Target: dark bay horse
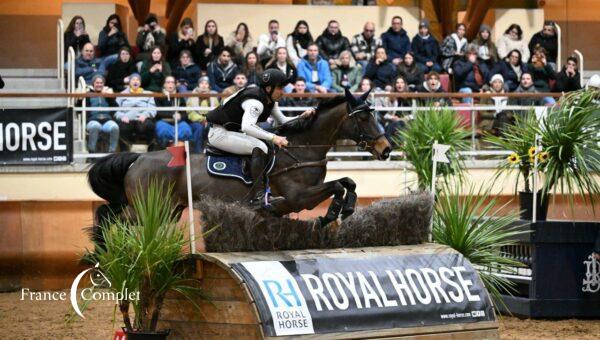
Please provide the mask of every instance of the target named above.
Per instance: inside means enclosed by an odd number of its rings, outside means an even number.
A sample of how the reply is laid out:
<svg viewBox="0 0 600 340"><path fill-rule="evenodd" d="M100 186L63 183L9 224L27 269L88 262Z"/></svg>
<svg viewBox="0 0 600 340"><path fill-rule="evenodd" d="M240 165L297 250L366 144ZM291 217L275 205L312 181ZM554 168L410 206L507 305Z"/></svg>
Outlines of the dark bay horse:
<svg viewBox="0 0 600 340"><path fill-rule="evenodd" d="M370 152L378 159L387 159L391 150L390 145L385 137L378 130L376 119L365 100L368 92L357 99L348 92L344 95L322 101L317 108L315 116L306 121L294 121L288 126L283 125L278 134L288 137L289 143L288 149L276 149L276 162L269 175L270 186L274 196L281 196L285 199L273 205L273 213L280 216L290 213L313 208L323 201L333 196L333 200L326 215L321 218L321 224L325 225L340 215L344 218L353 213L356 202L355 183L348 177L323 183L326 173L326 154L338 139L351 139ZM140 186L144 190L152 177L162 179L167 183L173 184L173 196L182 209L187 205L187 195L185 167L166 167L172 155L166 151L157 151L143 154L129 153L115 153L102 158L89 170L88 179L93 191L109 203L98 208L96 215L96 222L101 221L100 217L108 212L117 213L124 209ZM209 175L206 168L207 159L204 154L193 154L190 159L192 172L193 200L198 199L200 195L208 195L229 202L238 201L247 202L254 195L252 188L235 179ZM303 126L294 128L293 125Z"/></svg>

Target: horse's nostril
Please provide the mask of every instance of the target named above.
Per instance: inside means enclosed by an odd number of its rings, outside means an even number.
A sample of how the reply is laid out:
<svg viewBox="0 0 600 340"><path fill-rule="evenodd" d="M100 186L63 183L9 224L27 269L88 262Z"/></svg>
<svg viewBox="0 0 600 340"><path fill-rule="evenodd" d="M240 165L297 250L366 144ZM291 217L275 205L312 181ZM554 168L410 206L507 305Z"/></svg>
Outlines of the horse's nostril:
<svg viewBox="0 0 600 340"><path fill-rule="evenodd" d="M390 148L386 148L383 152L382 155L382 159L388 159L391 151Z"/></svg>

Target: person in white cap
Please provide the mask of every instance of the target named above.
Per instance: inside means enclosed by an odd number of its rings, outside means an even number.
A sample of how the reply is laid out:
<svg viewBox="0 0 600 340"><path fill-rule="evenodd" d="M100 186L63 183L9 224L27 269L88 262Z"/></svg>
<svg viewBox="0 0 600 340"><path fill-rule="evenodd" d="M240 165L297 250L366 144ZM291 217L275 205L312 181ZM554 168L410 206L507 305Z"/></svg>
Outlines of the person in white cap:
<svg viewBox="0 0 600 340"><path fill-rule="evenodd" d="M503 76L500 74L495 74L490 79L489 84L484 85L482 90L485 93L499 94L497 96L481 99L481 105L494 106L495 110L485 111L481 111L480 118L479 128L481 132L487 131L493 133L491 134L499 135L501 130L504 125L512 120L512 114L503 110L508 102L508 97L501 95L507 93Z"/></svg>
<svg viewBox="0 0 600 340"><path fill-rule="evenodd" d="M600 74L593 74L588 81L586 85L586 89L590 89L600 90Z"/></svg>

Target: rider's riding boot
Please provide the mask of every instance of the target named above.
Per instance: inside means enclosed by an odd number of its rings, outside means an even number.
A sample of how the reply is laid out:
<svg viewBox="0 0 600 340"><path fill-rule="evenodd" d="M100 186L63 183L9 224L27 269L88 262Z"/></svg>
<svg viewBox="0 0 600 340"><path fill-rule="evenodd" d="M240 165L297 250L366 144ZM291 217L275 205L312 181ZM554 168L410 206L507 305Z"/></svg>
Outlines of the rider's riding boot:
<svg viewBox="0 0 600 340"><path fill-rule="evenodd" d="M265 200L267 187L266 182L266 174L269 157L259 148L254 148L252 155L251 165L250 169L252 177L254 181L255 197L251 201L251 205L257 208L268 207L269 205L283 200L283 197L272 197L269 193L268 200Z"/></svg>

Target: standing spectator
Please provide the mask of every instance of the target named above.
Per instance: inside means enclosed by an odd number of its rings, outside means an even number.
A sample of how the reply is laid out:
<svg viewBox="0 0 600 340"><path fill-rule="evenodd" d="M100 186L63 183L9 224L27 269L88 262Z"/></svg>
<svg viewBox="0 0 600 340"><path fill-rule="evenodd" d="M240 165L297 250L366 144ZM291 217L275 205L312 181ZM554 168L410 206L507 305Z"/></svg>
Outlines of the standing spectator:
<svg viewBox="0 0 600 340"><path fill-rule="evenodd" d="M390 91L392 83L397 74L396 66L388 59L385 47L378 47L375 51L375 57L368 63L365 76L373 81L376 89Z"/></svg>
<svg viewBox="0 0 600 340"><path fill-rule="evenodd" d="M127 145L142 137L151 150L154 143L155 126L153 119L156 115L155 102L153 97L117 97L116 101L121 110L114 113L117 120L123 143L121 150L126 150L130 148ZM151 93L141 88L141 76L135 73L130 76L130 81L129 86L121 93L126 94L130 94ZM144 108L144 110L126 110L129 108Z"/></svg>
<svg viewBox="0 0 600 340"><path fill-rule="evenodd" d="M439 73L432 71L426 75L426 79L423 83L417 90L417 92L424 93L445 93L441 85ZM420 101L422 106L430 106L428 105L437 106L444 105L447 103L447 99L442 97L436 98L424 98Z"/></svg>
<svg viewBox="0 0 600 340"><path fill-rule="evenodd" d="M350 50L350 44L348 39L342 35L339 24L336 20L331 20L326 28L321 35L317 38L316 42L319 48L322 57L329 62L330 66L334 65L341 52L346 50Z"/></svg>
<svg viewBox="0 0 600 340"><path fill-rule="evenodd" d="M217 23L211 19L206 22L204 30L204 33L197 38L195 48L195 59L201 70L207 70L207 65L214 60L216 56L220 55L221 50L224 48L224 40L218 33ZM231 55L232 59L233 55Z"/></svg>
<svg viewBox="0 0 600 340"><path fill-rule="evenodd" d="M473 44L477 47L479 64L485 67L487 71L490 76L495 74L499 72L498 57L497 50L495 45L491 39L491 28L487 25L483 24L485 25L481 25L477 36L473 42Z"/></svg>
<svg viewBox="0 0 600 340"><path fill-rule="evenodd" d="M409 89L413 90L420 86L423 81L423 73L421 68L416 65L414 56L413 52L407 52L404 57L403 62L398 65L398 74L404 79L407 84Z"/></svg>
<svg viewBox="0 0 600 340"><path fill-rule="evenodd" d="M525 71L521 76L520 84L514 92L515 93L538 93L535 87L533 82L533 78L531 74ZM542 102L541 98L537 98L529 97L531 98L523 97L516 98L511 98L509 101L510 105L529 106L541 106Z"/></svg>
<svg viewBox="0 0 600 340"><path fill-rule="evenodd" d="M197 110L188 111L188 120L190 121L192 130L193 150L194 153L200 153L206 138L207 125L206 116L208 109L213 108L219 105L217 97L201 98L195 96L188 98L186 105L188 107L202 107L207 109L205 110ZM210 90L210 85L208 77L204 76L199 79L198 86L192 92L196 94L213 94L217 92Z"/></svg>
<svg viewBox="0 0 600 340"><path fill-rule="evenodd" d="M354 60L350 51L342 51L340 55L339 59L336 63L337 67L332 70L333 81L332 86L332 90L343 94L345 88L348 88L351 92L355 92L358 88L362 72Z"/></svg>
<svg viewBox="0 0 600 340"><path fill-rule="evenodd" d="M103 58L111 57L112 62L116 61L120 49L125 46L130 47L126 34L122 30L121 18L116 14L111 14L108 18L104 27L99 33L98 46L100 53Z"/></svg>
<svg viewBox="0 0 600 340"><path fill-rule="evenodd" d="M485 83L485 79L488 79L487 69L481 65L479 63L477 55L477 47L471 43L467 48L466 54L463 58L456 61L453 68L454 69L455 81L460 93L476 93L481 91L482 87ZM461 100L465 103L472 103L474 98L465 97Z"/></svg>
<svg viewBox="0 0 600 340"><path fill-rule="evenodd" d="M285 41L279 31L279 22L276 20L270 20L268 24L268 33L263 34L259 36L257 48L257 53L259 57L261 64L264 65L270 60L275 53L275 50L279 47L285 47Z"/></svg>
<svg viewBox="0 0 600 340"><path fill-rule="evenodd" d="M149 59L144 61L141 67L142 85L144 89L154 92L161 92L161 84L163 84L166 77L171 75L171 69L168 63L164 61L162 49L156 46L151 49Z"/></svg>
<svg viewBox="0 0 600 340"><path fill-rule="evenodd" d="M317 99L310 97L284 97L281 103L281 106L296 107L309 107L317 105ZM299 93L304 94L309 93L306 88L306 80L302 77L297 77L294 84L294 88L291 93ZM286 111L288 110L282 112L287 116L295 116L301 112L297 111Z"/></svg>
<svg viewBox="0 0 600 340"><path fill-rule="evenodd" d="M411 49L411 43L406 31L402 28L403 24L403 19L399 16L394 16L392 19L391 26L381 37L382 45L385 49L386 54L394 65L398 65L402 60L403 56Z"/></svg>
<svg viewBox="0 0 600 340"><path fill-rule="evenodd" d="M450 73L453 65L455 61L463 56L465 52L468 41L465 37L466 30L466 26L462 23L456 24L456 32L451 34L444 39L441 44L440 51L442 55L442 67L446 72Z"/></svg>
<svg viewBox="0 0 600 340"><path fill-rule="evenodd" d="M394 147L398 147L397 140L398 130L403 129L405 125L406 116L411 112L403 113L407 111L385 111L383 119L385 130L385 135L388 140ZM406 98L395 97L395 98L386 97L382 106L389 108L408 107L412 107L412 102L410 99ZM403 77L399 76L394 81L394 85L391 93L408 93L409 91L406 81Z"/></svg>
<svg viewBox="0 0 600 340"><path fill-rule="evenodd" d="M580 76L578 69L578 63L576 57L570 56L567 60L566 64L563 68L560 73L557 74L556 80L555 91L558 92L567 92L576 91L581 89Z"/></svg>
<svg viewBox="0 0 600 340"><path fill-rule="evenodd" d="M191 52L187 50L182 50L180 54L179 62L173 71L173 75L176 80L177 88L178 92L183 93L191 91L197 83L200 76L200 68L193 61Z"/></svg>
<svg viewBox="0 0 600 340"><path fill-rule="evenodd" d="M243 23L239 23L235 31L231 32L226 41L226 45L231 49L234 55L234 61L238 64L243 64L245 56L249 53L253 51L254 47L254 43L251 35L248 28L247 24L242 22Z"/></svg>
<svg viewBox="0 0 600 340"><path fill-rule="evenodd" d="M523 32L521 28L518 24L511 24L507 30L505 31L504 35L499 38L496 44L499 58L506 58L511 50L518 50L521 54L522 59L520 60L524 63L527 63L530 57L530 53L527 45L522 36Z"/></svg>
<svg viewBox="0 0 600 340"><path fill-rule="evenodd" d="M104 111L96 111L92 108L107 107L116 107L115 99L102 97L90 97L86 98L87 116L86 130L88 133L87 146L89 154L97 152L97 144L99 136L101 132L109 135L109 143L108 152L112 153L116 151L119 138L119 125L114 121L110 112ZM112 89L105 86L105 82L102 75L96 74L92 80L92 88L87 92L94 93L113 93Z"/></svg>
<svg viewBox="0 0 600 340"><path fill-rule="evenodd" d="M531 74L533 78L535 87L538 92L550 92L550 80L556 79L556 76L554 70L547 62L545 54L545 51L543 47L537 47L531 59L531 63L528 66L528 70ZM556 103L553 97L544 97L542 101L546 104L552 105Z"/></svg>
<svg viewBox="0 0 600 340"><path fill-rule="evenodd" d="M290 92L294 86L292 84L295 82L298 72L292 60L291 60L285 47L280 47L276 49L276 53L269 62L268 61L264 69L274 69L276 68L284 72L288 80L286 87L285 85L286 92Z"/></svg>
<svg viewBox="0 0 600 340"><path fill-rule="evenodd" d="M506 90L503 78L501 74L496 74L491 77L491 79L488 86L487 83L483 88L483 93L489 93L496 94L499 96L481 98L481 105L494 106L496 110L488 111L480 111L479 121L478 125L479 133L489 132L495 135L499 135L506 124L510 124L512 121L512 113L503 109L508 103L508 97L505 96Z"/></svg>
<svg viewBox="0 0 600 340"><path fill-rule="evenodd" d="M182 20L180 24L179 30L170 34L167 41L168 51L167 60L171 66L176 65L181 54L182 50L193 51L195 43L194 38L195 36L193 22L191 18L187 17Z"/></svg>
<svg viewBox="0 0 600 340"><path fill-rule="evenodd" d="M331 90L332 78L328 62L322 59L319 55L319 49L317 43L313 43L308 45L307 54L298 64L297 68L298 76L303 77L306 81L306 87L310 92L325 93Z"/></svg>
<svg viewBox="0 0 600 340"><path fill-rule="evenodd" d="M372 22L366 22L363 28L363 32L355 35L352 39L351 45L351 50L357 63L362 67L364 72L368 63L373 57L376 48L382 46L381 40L375 36L375 24Z"/></svg>
<svg viewBox="0 0 600 340"><path fill-rule="evenodd" d="M75 53L79 53L85 44L90 42L90 38L85 29L85 23L84 19L80 16L74 16L71 20L64 33L64 54L66 60L68 57L68 50L70 46L74 49Z"/></svg>
<svg viewBox="0 0 600 340"><path fill-rule="evenodd" d="M425 74L431 71L441 72L442 69L438 61L440 53L439 44L437 40L430 33L430 25L428 20L424 19L419 23L419 32L413 38L411 46L417 64Z"/></svg>
<svg viewBox="0 0 600 340"><path fill-rule="evenodd" d="M223 90L222 94L226 97L227 97L244 88L247 86L247 79L244 73L240 71L238 71L238 72L233 79L233 85L230 86Z"/></svg>
<svg viewBox="0 0 600 340"><path fill-rule="evenodd" d="M150 58L150 54L152 53L152 50L156 45L166 51L166 31L159 25L157 17L155 13L149 13L144 23L144 26L138 28L138 31L136 40L136 44L139 50L136 60L140 61L144 61Z"/></svg>
<svg viewBox="0 0 600 340"><path fill-rule="evenodd" d="M542 30L533 35L528 45L529 51L533 57L534 52L537 47L543 47L546 52L546 56L548 64L554 69L557 69L556 64L558 52L558 41L556 27L554 21L545 21Z"/></svg>
<svg viewBox="0 0 600 340"><path fill-rule="evenodd" d="M158 109L156 113L156 118L155 131L159 146L162 150L175 140L175 121L177 121L177 137L178 141L182 141L191 140L192 136L192 130L190 126L186 121L187 114L183 113L183 114L176 111L165 111ZM156 105L158 108L163 107L174 107L178 100L171 96L177 93L176 88L176 83L175 78L171 76L167 76L164 82L162 91L167 97L156 99Z"/></svg>
<svg viewBox="0 0 600 340"><path fill-rule="evenodd" d="M310 32L308 23L304 20L299 20L296 25L293 32L288 35L286 41L286 45L290 58L296 66L300 61L300 60L306 56L307 52L308 45L314 42L313 38Z"/></svg>
<svg viewBox="0 0 600 340"><path fill-rule="evenodd" d="M106 84L114 90L114 91L119 92L123 91L129 83L129 76L133 73L137 72L137 69L132 57L131 56L130 49L125 46L120 49L119 54L119 59L114 63L108 67L106 80Z"/></svg>
<svg viewBox="0 0 600 340"><path fill-rule="evenodd" d="M521 77L523 73L527 72L527 65L521 61L522 59L521 52L515 49L509 53L507 60L500 61L500 72L504 78L505 84L509 92L514 92L519 85Z"/></svg>
<svg viewBox="0 0 600 340"><path fill-rule="evenodd" d="M221 51L217 59L208 65L207 74L209 78L211 87L214 91L221 92L226 88L233 84L233 79L239 70L236 64L231 59L232 52L228 47L224 47Z"/></svg>
<svg viewBox="0 0 600 340"><path fill-rule="evenodd" d="M83 47L79 56L75 61L75 79L78 81L79 77L83 77L86 83L86 84L90 85L93 77L96 73L103 74L105 69L101 59L95 58L94 53L94 46L90 43L86 43ZM68 66L66 62L65 68Z"/></svg>
<svg viewBox="0 0 600 340"><path fill-rule="evenodd" d="M245 57L242 69L242 72L246 75L249 85L253 84L257 85L259 84L260 76L262 75L263 71L262 65L258 61L258 55L254 52L249 52Z"/></svg>

